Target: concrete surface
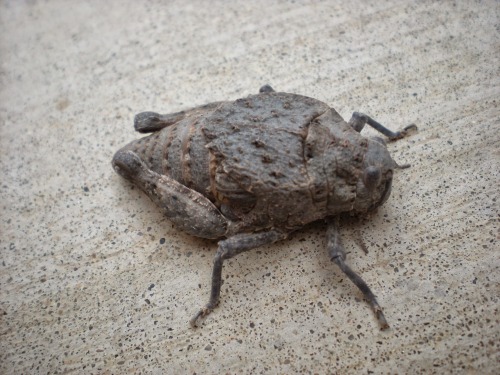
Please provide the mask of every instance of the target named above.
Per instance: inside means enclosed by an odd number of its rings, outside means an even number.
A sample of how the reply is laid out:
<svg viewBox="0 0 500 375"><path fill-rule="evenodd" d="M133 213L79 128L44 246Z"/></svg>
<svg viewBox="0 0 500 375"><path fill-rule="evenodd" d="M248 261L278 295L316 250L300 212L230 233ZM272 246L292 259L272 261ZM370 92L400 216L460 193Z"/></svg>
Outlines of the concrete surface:
<svg viewBox="0 0 500 375"><path fill-rule="evenodd" d="M500 125L499 3L495 1L371 1L259 2L111 1L107 2L13 1L0 2L1 274L0 373L5 374L85 373L90 374L151 373L189 374L330 373L496 373L500 359L498 206ZM372 312L357 289L330 263L325 251L324 224L311 225L284 242L238 256L225 264L222 303L199 330L191 330L187 320L206 300L216 243L187 236L175 229L146 197L114 173L109 163L116 149L138 136L132 129L133 114L145 110L168 112L216 100L233 99L254 93L266 82L277 89L312 96L331 104L347 119L354 110L365 112L394 129L415 121L420 131L411 137L388 145L396 160L413 166L396 174L392 198L368 219L344 223L342 232L352 267L362 275L377 295L392 329L381 333ZM366 256L356 244L361 236L370 250Z"/></svg>

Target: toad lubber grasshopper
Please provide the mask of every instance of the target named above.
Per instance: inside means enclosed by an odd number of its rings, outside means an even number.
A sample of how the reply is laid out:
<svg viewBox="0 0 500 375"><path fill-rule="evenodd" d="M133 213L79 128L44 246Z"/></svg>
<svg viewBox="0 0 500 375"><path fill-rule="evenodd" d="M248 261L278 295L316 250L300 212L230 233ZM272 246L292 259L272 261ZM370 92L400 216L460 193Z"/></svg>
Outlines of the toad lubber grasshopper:
<svg viewBox="0 0 500 375"><path fill-rule="evenodd" d="M259 94L232 101L216 102L179 112L163 115L152 112L136 114L134 126L138 132L151 134L128 144L115 154L112 163L116 172L142 189L177 227L195 236L211 239L220 239L214 261L211 290L209 302L195 314L191 321L192 327L217 306L220 296L223 261L243 252L284 239L290 233L313 221L323 219L327 221L327 249L331 259L361 291L374 310L382 329L389 327L382 310L368 285L345 262L346 254L339 235L337 218L341 213L363 214L380 206L389 198L394 170L408 167L408 165L399 166L391 157L383 139L376 137L367 139L359 134L366 123L393 141L403 137L417 126L411 125L398 132L393 132L366 115L355 112L349 122L345 122L337 112L321 101L300 95L277 92L267 85L261 88Z"/></svg>

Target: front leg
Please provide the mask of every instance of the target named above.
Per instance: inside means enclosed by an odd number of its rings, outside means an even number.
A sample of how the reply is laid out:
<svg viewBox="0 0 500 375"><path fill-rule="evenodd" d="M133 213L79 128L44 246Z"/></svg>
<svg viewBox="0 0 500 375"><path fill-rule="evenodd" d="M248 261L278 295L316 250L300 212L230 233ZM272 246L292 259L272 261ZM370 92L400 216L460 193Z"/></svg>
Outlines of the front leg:
<svg viewBox="0 0 500 375"><path fill-rule="evenodd" d="M228 221L210 200L199 193L185 186L168 176L159 174L149 169L136 153L128 150L120 150L115 155L112 162L114 168L118 174L131 181L145 192L150 198L155 203L162 209L166 217L178 227L188 233L198 237L213 239L221 238L225 235L229 225Z"/></svg>
<svg viewBox="0 0 500 375"><path fill-rule="evenodd" d="M212 275L212 282L209 302L194 315L190 321L191 327L196 327L198 320L209 314L217 305L219 301L222 281L222 271L223 261L233 257L243 252L284 239L287 234L275 230L271 230L266 232L252 233L244 233L235 235L225 240L219 242L219 247L214 259L214 263Z"/></svg>
<svg viewBox="0 0 500 375"><path fill-rule="evenodd" d="M372 307L383 330L388 329L389 327L382 310L377 301L375 296L364 280L358 275L345 263L346 253L341 241L338 228L338 217L327 219L327 247L331 260L339 266L339 267L347 276L361 291Z"/></svg>

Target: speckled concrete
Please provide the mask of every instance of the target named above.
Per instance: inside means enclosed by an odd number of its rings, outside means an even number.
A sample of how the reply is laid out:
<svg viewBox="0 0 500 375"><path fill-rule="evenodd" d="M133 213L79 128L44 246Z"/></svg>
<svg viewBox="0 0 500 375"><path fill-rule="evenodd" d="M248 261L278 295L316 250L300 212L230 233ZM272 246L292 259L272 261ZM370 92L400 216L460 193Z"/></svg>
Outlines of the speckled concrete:
<svg viewBox="0 0 500 375"><path fill-rule="evenodd" d="M91 374L150 373L192 374L251 373L494 373L500 360L498 206L500 125L499 3L495 1L471 2L356 1L276 2L222 1L209 6L202 2L129 2L10 1L0 2L0 165L1 301L0 372L4 374L86 373ZM215 100L232 99L254 93L266 82L277 89L312 96L333 105L346 119L357 109L396 129L413 121L419 125L419 133L388 146L396 159L413 167L397 173L391 200L369 218L342 224L351 267L360 272L378 296L393 329L383 333L359 291L330 263L325 251L324 224L310 225L286 241L238 256L225 265L222 305L195 331L188 326L189 317L206 301L215 243L187 236L174 228L147 198L113 172L109 162L115 150L133 138L132 115L143 110L174 111ZM357 245L362 237L370 250L366 256Z"/></svg>

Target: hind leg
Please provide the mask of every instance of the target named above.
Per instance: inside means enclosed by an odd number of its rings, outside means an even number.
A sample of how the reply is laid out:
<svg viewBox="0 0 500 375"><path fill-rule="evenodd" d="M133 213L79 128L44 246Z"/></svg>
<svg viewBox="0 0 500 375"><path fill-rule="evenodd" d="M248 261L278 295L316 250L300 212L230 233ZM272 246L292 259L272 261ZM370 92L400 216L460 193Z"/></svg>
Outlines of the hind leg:
<svg viewBox="0 0 500 375"><path fill-rule="evenodd" d="M195 236L213 239L223 237L226 233L229 222L208 199L199 193L185 186L168 176L159 174L148 168L138 155L131 151L125 150L119 150L111 161L116 172L142 189L163 211L166 217L181 229Z"/></svg>

